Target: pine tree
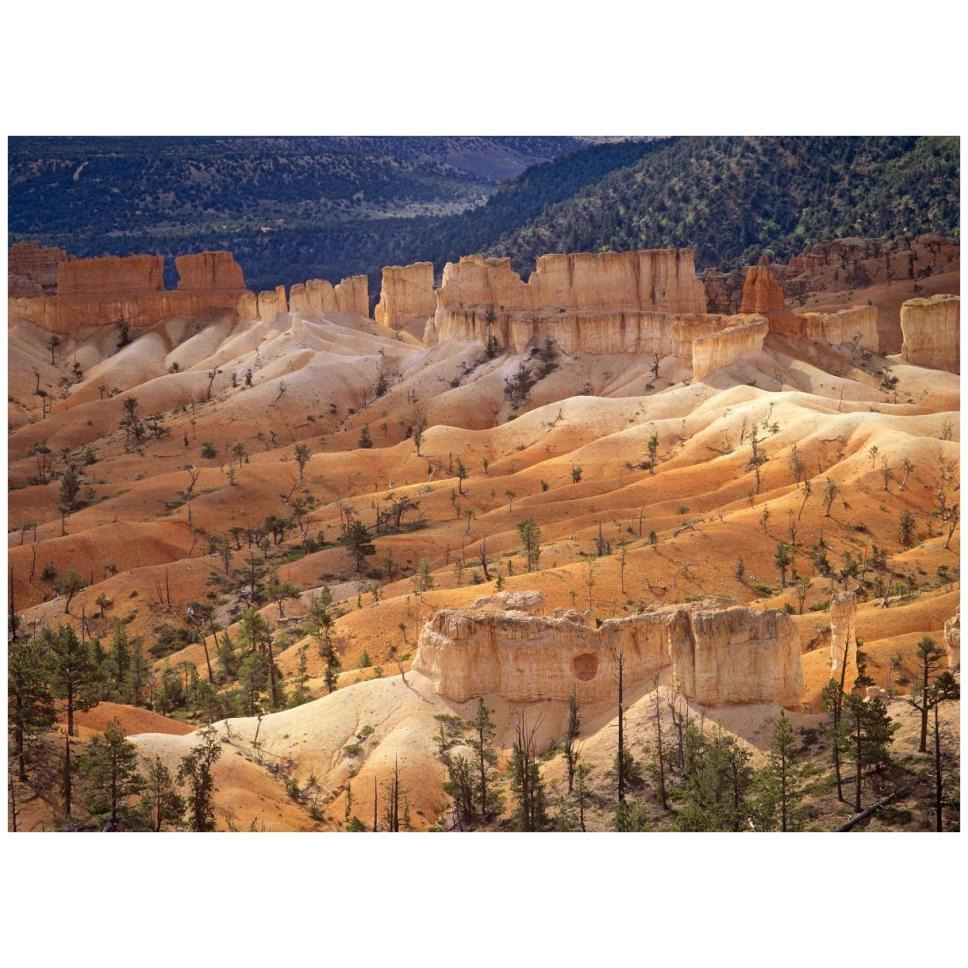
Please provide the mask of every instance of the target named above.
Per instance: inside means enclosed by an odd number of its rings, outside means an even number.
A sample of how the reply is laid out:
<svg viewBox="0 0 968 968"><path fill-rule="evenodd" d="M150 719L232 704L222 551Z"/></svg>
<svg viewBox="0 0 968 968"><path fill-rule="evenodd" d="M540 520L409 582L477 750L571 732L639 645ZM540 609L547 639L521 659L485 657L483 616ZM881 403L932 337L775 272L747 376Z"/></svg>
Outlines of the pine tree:
<svg viewBox="0 0 968 968"><path fill-rule="evenodd" d="M334 632L335 623L338 615L333 608L332 595L329 587L324 585L316 595L311 599L305 622L305 631L315 639L318 653L324 665L324 678L329 694L333 691L337 684L341 666L340 652Z"/></svg>
<svg viewBox="0 0 968 968"><path fill-rule="evenodd" d="M82 788L85 805L94 818L111 831L131 829L137 825L137 811L128 804L129 799L141 792L144 787L144 779L138 769L137 749L125 737L117 720L112 720L105 732L93 738L79 760L79 767L83 780Z"/></svg>
<svg viewBox="0 0 968 968"><path fill-rule="evenodd" d="M578 761L577 741L581 725L581 720L577 692L573 691L569 700L569 715L567 729L563 747L563 752L566 762L568 791L570 795L573 791L575 773Z"/></svg>
<svg viewBox="0 0 968 968"><path fill-rule="evenodd" d="M720 730L709 739L690 723L686 728L688 773L683 789L685 802L676 819L676 829L694 831L737 831L745 829L753 812L749 799L751 794L754 774L750 764L751 754L739 744L736 738Z"/></svg>
<svg viewBox="0 0 968 968"><path fill-rule="evenodd" d="M26 640L15 638L8 645L8 730L11 740L11 750L16 754L18 778L24 782L27 778L26 767L30 741L36 735L53 727L56 718L51 694L43 662L45 652L37 639Z"/></svg>
<svg viewBox="0 0 968 968"><path fill-rule="evenodd" d="M510 785L515 804L512 814L512 822L516 830L528 832L540 831L547 829L546 794L537 759L534 739L536 726L528 728L522 715L518 722L509 767Z"/></svg>
<svg viewBox="0 0 968 968"><path fill-rule="evenodd" d="M920 713L920 735L918 752L927 752L927 741L929 713L938 696L938 691L931 688L934 680L947 656L944 649L940 648L930 636L924 636L917 647L918 677L910 697L905 697L905 701Z"/></svg>
<svg viewBox="0 0 968 968"><path fill-rule="evenodd" d="M90 708L98 701L99 685L97 673L91 663L88 650L80 644L72 627L64 625L55 632L45 628L39 636L41 647L45 653L45 664L54 695L65 700L68 736L75 736L74 712Z"/></svg>
<svg viewBox="0 0 968 968"><path fill-rule="evenodd" d="M529 518L518 523L517 528L527 563L527 571L532 573L537 567L541 553L541 530L533 519Z"/></svg>
<svg viewBox="0 0 968 968"><path fill-rule="evenodd" d="M650 823L647 810L643 804L635 801L625 800L618 802L614 815L614 831L619 832L643 832L650 830Z"/></svg>
<svg viewBox="0 0 968 968"><path fill-rule="evenodd" d="M278 682L279 671L275 661L275 653L272 632L263 616L253 607L249 607L243 614L239 632L239 641L243 648L258 656L262 664L265 677L268 682L271 707L275 709L280 707L282 690Z"/></svg>
<svg viewBox="0 0 968 968"><path fill-rule="evenodd" d="M115 626L108 658L109 677L111 681L111 695L120 701L125 701L128 685L130 680L131 652L123 623L118 621Z"/></svg>
<svg viewBox="0 0 968 968"><path fill-rule="evenodd" d="M767 766L757 775L757 783L760 789L759 799L762 822L768 829L786 831L802 830L803 818L804 772L801 758L793 729L783 710L774 726Z"/></svg>
<svg viewBox="0 0 968 968"><path fill-rule="evenodd" d="M855 784L854 809L859 812L862 808L862 787L865 768L879 768L889 762L889 748L898 725L892 722L884 702L879 698L866 700L855 694L850 694L845 697L844 710L846 745L845 754L853 761L855 768Z"/></svg>
<svg viewBox="0 0 968 968"><path fill-rule="evenodd" d="M376 550L366 527L358 518L354 518L348 526L342 542L352 557L354 570L362 575L364 559L375 554Z"/></svg>
<svg viewBox="0 0 968 968"><path fill-rule="evenodd" d="M189 791L187 802L190 824L193 831L211 831L215 829L214 795L216 788L212 769L222 752L216 731L213 726L206 726L199 731L201 742L188 754L181 759L177 777L178 783L187 784Z"/></svg>
<svg viewBox="0 0 968 968"><path fill-rule="evenodd" d="M497 752L493 744L496 729L482 697L479 701L475 718L472 722L473 735L468 744L474 754L477 795L477 812L484 819L494 812L500 809L500 798L495 788L496 779L495 766L497 762Z"/></svg>

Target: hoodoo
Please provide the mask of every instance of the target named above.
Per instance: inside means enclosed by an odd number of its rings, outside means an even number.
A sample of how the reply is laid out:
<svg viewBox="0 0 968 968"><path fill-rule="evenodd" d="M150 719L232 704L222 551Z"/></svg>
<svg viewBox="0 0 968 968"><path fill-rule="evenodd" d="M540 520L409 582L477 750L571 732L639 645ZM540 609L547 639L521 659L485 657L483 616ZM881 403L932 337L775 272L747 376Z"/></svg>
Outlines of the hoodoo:
<svg viewBox="0 0 968 968"><path fill-rule="evenodd" d="M942 294L927 298L917 298L906 301L901 308L900 319L903 338L902 355L908 362L932 368L960 372L960 298L956 295Z"/></svg>
<svg viewBox="0 0 968 968"><path fill-rule="evenodd" d="M627 618L607 620L598 629L585 626L577 612L563 612L547 618L519 610L447 609L438 612L422 630L413 668L433 679L438 694L459 702L484 694L495 694L511 701L525 702L552 699L564 701L575 691L583 702L609 701L614 697L616 656L624 655L627 680L631 685L661 676L674 683L687 699L710 706L744 703L773 703L795 707L804 691L798 639L792 620L781 611L757 611L712 600L693 605L663 607Z"/></svg>

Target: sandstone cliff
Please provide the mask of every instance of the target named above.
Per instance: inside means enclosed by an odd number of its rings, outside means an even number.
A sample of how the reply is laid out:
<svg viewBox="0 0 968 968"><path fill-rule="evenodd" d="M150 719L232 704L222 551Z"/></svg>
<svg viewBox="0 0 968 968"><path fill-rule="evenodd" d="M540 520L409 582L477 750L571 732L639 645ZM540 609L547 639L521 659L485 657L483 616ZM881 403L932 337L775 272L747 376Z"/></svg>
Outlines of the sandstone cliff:
<svg viewBox="0 0 968 968"><path fill-rule="evenodd" d="M832 595L830 607L831 628L830 663L830 678L839 683L846 661L846 674L844 678L844 688L848 691L852 688L858 674L857 661L856 620L856 599L853 592L842 592Z"/></svg>
<svg viewBox="0 0 968 968"><path fill-rule="evenodd" d="M351 312L364 317L369 317L368 279L366 275L357 275L344 279L334 287L334 291L336 302L336 307L339 312Z"/></svg>
<svg viewBox="0 0 968 968"><path fill-rule="evenodd" d="M179 277L177 289L182 290L232 290L238 292L246 288L242 270L230 251L210 251L199 253L177 256L175 262Z"/></svg>
<svg viewBox="0 0 968 968"><path fill-rule="evenodd" d="M514 272L508 259L487 259L479 255L462 257L458 262L445 265L437 305L438 311L478 307L500 313L558 312L571 310L587 312L628 310L702 314L706 312L705 291L696 276L692 251L687 248L628 252L549 254L540 257L527 283Z"/></svg>
<svg viewBox="0 0 968 968"><path fill-rule="evenodd" d="M744 314L755 314L767 317L771 330L786 335L800 335L800 321L787 306L783 292L773 267L765 257L760 260L758 265L749 267L744 284L740 311Z"/></svg>
<svg viewBox="0 0 968 968"><path fill-rule="evenodd" d="M948 666L950 670L960 669L960 607L953 617L946 622L944 628L944 637Z"/></svg>
<svg viewBox="0 0 968 968"><path fill-rule="evenodd" d="M58 297L71 296L99 296L116 293L147 293L164 291L164 260L162 256L148 255L136 255L125 257L108 256L89 259L74 259L60 262L58 266L57 293Z"/></svg>
<svg viewBox="0 0 968 968"><path fill-rule="evenodd" d="M788 302L802 302L810 293L852 289L904 280L912 280L959 270L960 242L935 235L923 235L915 238L901 237L885 239L848 238L811 244L801 254L790 259L788 265L774 264L772 268ZM711 312L736 313L740 309L745 276L742 270L719 271L708 269L701 273Z"/></svg>
<svg viewBox="0 0 968 968"><path fill-rule="evenodd" d="M879 339L877 323L877 309L873 306L851 306L836 312L829 313L815 312L806 312L799 316L802 335L812 340L833 345L845 345L861 347L875 353L879 352Z"/></svg>
<svg viewBox="0 0 968 968"><path fill-rule="evenodd" d="M30 243L17 243L10 248L8 262L8 297L29 297L55 294L57 289L57 265L71 258L65 250L55 247L43 247Z"/></svg>
<svg viewBox="0 0 968 968"><path fill-rule="evenodd" d="M729 317L730 324L713 334L697 336L691 342L691 364L694 380L699 380L714 371L729 365L742 356L762 350L764 340L769 328L767 320L763 317L754 315Z"/></svg>
<svg viewBox="0 0 968 968"><path fill-rule="evenodd" d="M208 310L234 310L244 289L241 270L229 253L200 253L176 258L176 264L182 273L178 289L169 292L163 288L163 257L143 255L122 258L70 259L57 262L57 288L56 295L8 299L9 315L22 317L43 328L59 334L70 334L84 328L125 323L134 327L145 327L174 316L196 316Z"/></svg>
<svg viewBox="0 0 968 968"><path fill-rule="evenodd" d="M434 288L433 265L429 261L403 266L383 267L380 299L374 311L374 319L381 324L398 329L415 320L425 320L434 314L436 307L436 296Z"/></svg>
<svg viewBox="0 0 968 968"><path fill-rule="evenodd" d="M902 305L900 317L903 340L902 355L907 361L917 365L960 373L960 301L957 295L937 295L930 298L921 298L909 300Z"/></svg>
<svg viewBox="0 0 968 968"><path fill-rule="evenodd" d="M660 675L670 675L684 696L704 705L770 703L796 706L804 686L795 624L784 612L757 612L742 606L729 606L717 601L693 605L664 607L627 618L608 620L595 630L580 623L575 612L544 618L531 613L537 609L500 611L449 609L438 612L422 629L413 668L433 679L437 693L459 702L486 694L497 694L511 701L567 700L574 690L583 703L614 700L616 654L624 654L627 684L644 683Z"/></svg>

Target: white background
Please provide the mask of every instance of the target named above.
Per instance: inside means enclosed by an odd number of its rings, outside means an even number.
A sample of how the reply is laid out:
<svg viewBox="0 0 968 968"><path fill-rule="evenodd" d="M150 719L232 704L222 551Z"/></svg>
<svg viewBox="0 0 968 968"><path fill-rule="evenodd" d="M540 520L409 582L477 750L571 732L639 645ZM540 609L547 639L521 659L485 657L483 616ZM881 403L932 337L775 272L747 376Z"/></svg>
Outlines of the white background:
<svg viewBox="0 0 968 968"><path fill-rule="evenodd" d="M964 127L964 34L955 3L743 2L416 2L335 4L283 2L18 2L4 11L3 134L185 134L955 134ZM1 840L6 964L184 965L317 964L396 966L667 964L815 965L936 963L962 949L965 844L961 835L504 835L463 836L403 835L68 836L19 834Z"/></svg>

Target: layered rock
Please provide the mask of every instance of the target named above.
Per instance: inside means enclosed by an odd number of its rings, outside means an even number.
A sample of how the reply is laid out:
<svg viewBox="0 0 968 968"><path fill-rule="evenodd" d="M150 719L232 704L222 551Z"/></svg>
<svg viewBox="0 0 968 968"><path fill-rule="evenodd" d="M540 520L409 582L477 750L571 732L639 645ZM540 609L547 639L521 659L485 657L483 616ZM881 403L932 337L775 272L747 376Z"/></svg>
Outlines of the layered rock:
<svg viewBox="0 0 968 968"><path fill-rule="evenodd" d="M404 266L383 267L380 299L374 310L374 318L377 322L398 330L417 320L425 320L435 313L437 301L433 283L433 265L427 261Z"/></svg>
<svg viewBox="0 0 968 968"><path fill-rule="evenodd" d="M61 297L72 296L101 295L109 293L143 293L160 292L164 290L164 260L162 256L152 255L135 255L126 257L109 256L87 259L73 259L58 263L57 295Z"/></svg>
<svg viewBox="0 0 968 968"><path fill-rule="evenodd" d="M231 290L237 292L246 288L242 270L230 251L210 251L178 256L174 260L179 275L178 290Z"/></svg>
<svg viewBox="0 0 968 968"><path fill-rule="evenodd" d="M903 341L902 352L904 359L916 365L960 373L960 298L956 295L941 294L928 298L911 299L902 304L900 318Z"/></svg>
<svg viewBox="0 0 968 968"><path fill-rule="evenodd" d="M289 311L285 288L281 285L272 290L262 291L257 294L256 301L256 318L269 324ZM250 304L247 300L245 304L248 308Z"/></svg>
<svg viewBox="0 0 968 968"><path fill-rule="evenodd" d="M762 316L751 315L730 317L731 323L715 333L698 336L691 341L691 365L694 379L699 380L712 372L727 366L744 356L762 350L764 341L769 329L768 321Z"/></svg>
<svg viewBox="0 0 968 968"><path fill-rule="evenodd" d="M773 267L765 257L760 260L758 265L749 267L744 284L740 309L740 313L761 315L767 318L771 330L787 335L799 335L800 324L798 319L787 306L783 292Z"/></svg>
<svg viewBox="0 0 968 968"><path fill-rule="evenodd" d="M580 623L574 612L539 618L531 602L528 610L447 609L439 612L423 627L413 668L433 679L437 693L459 702L487 694L497 694L511 701L567 700L574 691L582 702L600 702L615 698L616 656L624 656L626 684L630 686L669 673L684 696L705 705L771 703L795 706L804 690L798 639L794 623L784 612L757 612L742 606L729 606L717 601L693 605L665 607L626 618L609 620L596 629Z"/></svg>
<svg viewBox="0 0 968 968"><path fill-rule="evenodd" d="M368 281L365 275L346 278L334 287L329 281L320 279L310 279L304 284L294 284L290 290L288 304L289 311L318 318L328 312L351 312L364 316L368 316Z"/></svg>
<svg viewBox="0 0 968 968"><path fill-rule="evenodd" d="M903 237L888 239L849 238L811 244L799 255L791 258L787 265L773 264L773 270L787 300L801 302L812 293L861 288L871 285L926 278L932 275L958 271L960 250L959 242L936 235L923 235L915 238ZM745 278L742 270L719 271L709 269L700 274L709 300L710 312L735 313L740 309Z"/></svg>
<svg viewBox="0 0 968 968"><path fill-rule="evenodd" d="M944 637L948 666L950 670L960 669L960 607L953 617L946 622L944 628Z"/></svg>
<svg viewBox="0 0 968 968"><path fill-rule="evenodd" d="M539 257L527 284L513 271L509 259L488 259L478 255L462 257L458 262L445 265L437 305L438 313L477 307L499 313L516 313L576 311L589 312L627 310L701 315L706 312L705 292L695 273L693 254L689 248L625 252L550 254Z"/></svg>
<svg viewBox="0 0 968 968"><path fill-rule="evenodd" d="M163 288L163 257L147 255L64 260L57 263L57 295L9 299L8 306L9 315L22 317L47 330L61 334L70 334L84 328L125 323L133 327L145 327L174 316L196 316L208 310L234 310L244 289L240 270L229 253L201 253L176 260L187 284L172 292ZM201 284L207 280L220 283L221 288L206 288Z"/></svg>
<svg viewBox="0 0 968 968"><path fill-rule="evenodd" d="M8 263L8 297L32 297L56 294L58 264L71 258L65 250L55 247L44 247L27 242L14 244L9 250Z"/></svg>
<svg viewBox="0 0 968 968"><path fill-rule="evenodd" d="M851 306L835 312L806 312L799 316L801 334L809 339L834 345L844 345L864 348L876 354L879 350L879 339L877 323L877 309L873 306Z"/></svg>
<svg viewBox="0 0 968 968"><path fill-rule="evenodd" d="M857 660L856 617L856 599L853 592L839 592L831 597L830 609L831 627L830 664L830 678L839 683L843 675L844 689L850 691L858 675ZM846 663L846 674L844 675L844 663Z"/></svg>
<svg viewBox="0 0 968 968"><path fill-rule="evenodd" d="M153 293L119 293L100 296L61 296L14 299L8 300L8 311L10 315L24 318L42 328L62 335L75 333L82 329L117 324L123 322L134 328L147 327L166 319L178 316L197 316L209 310L223 310L234 311L239 301L239 294L229 290L205 292L176 290Z"/></svg>
<svg viewBox="0 0 968 968"><path fill-rule="evenodd" d="M756 611L741 605L727 608L680 608L669 620L669 650L677 688L685 697L703 705L774 703L793 707L799 703L804 687L798 636L795 625L786 613L774 610Z"/></svg>
<svg viewBox="0 0 968 968"><path fill-rule="evenodd" d="M365 317L369 317L368 279L366 275L356 275L344 279L334 287L334 292L337 311L353 313Z"/></svg>

